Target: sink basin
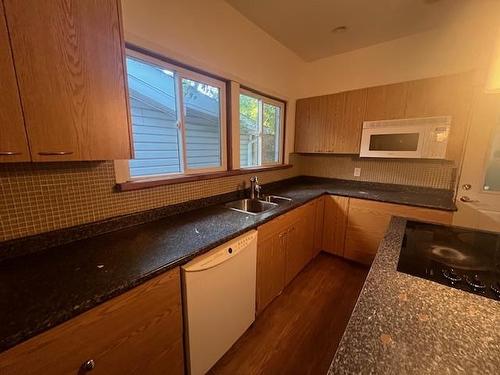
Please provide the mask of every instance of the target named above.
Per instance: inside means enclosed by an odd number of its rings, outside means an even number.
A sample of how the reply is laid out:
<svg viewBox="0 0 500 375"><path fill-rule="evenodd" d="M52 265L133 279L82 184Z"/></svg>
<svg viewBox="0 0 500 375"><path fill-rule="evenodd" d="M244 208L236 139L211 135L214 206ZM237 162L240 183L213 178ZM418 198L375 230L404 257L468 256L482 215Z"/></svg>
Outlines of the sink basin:
<svg viewBox="0 0 500 375"><path fill-rule="evenodd" d="M268 202L275 203L288 202L292 201L292 198L285 197L276 195L269 195L264 197L265 201Z"/></svg>
<svg viewBox="0 0 500 375"><path fill-rule="evenodd" d="M256 199L241 199L241 200L230 202L225 205L227 207L233 210L245 213L254 215L265 212L274 208L279 204Z"/></svg>

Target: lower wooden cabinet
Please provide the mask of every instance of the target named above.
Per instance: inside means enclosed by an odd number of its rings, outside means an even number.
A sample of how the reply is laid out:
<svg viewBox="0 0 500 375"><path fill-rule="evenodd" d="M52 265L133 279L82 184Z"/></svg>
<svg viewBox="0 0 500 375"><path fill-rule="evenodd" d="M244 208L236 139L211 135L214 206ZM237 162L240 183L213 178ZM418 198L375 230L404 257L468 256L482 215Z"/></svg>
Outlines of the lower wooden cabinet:
<svg viewBox="0 0 500 375"><path fill-rule="evenodd" d="M323 248L322 238L323 236L324 221L325 203L326 198L327 197L323 196L315 200L316 204L315 226L314 241L313 256L316 256Z"/></svg>
<svg viewBox="0 0 500 375"><path fill-rule="evenodd" d="M290 214L292 221L286 236L286 252L285 283L288 284L309 262L313 258L314 252L314 243L315 223L317 202L313 201L297 209Z"/></svg>
<svg viewBox="0 0 500 375"><path fill-rule="evenodd" d="M366 264L371 264L375 256L381 241L385 234L392 216L399 216L442 224L450 224L452 220L452 213L445 211L380 202L351 198L349 200L348 216L343 257Z"/></svg>
<svg viewBox="0 0 500 375"><path fill-rule="evenodd" d="M257 271L256 304L257 315L263 311L272 300L279 295L287 284L298 274L317 253L315 249L315 236L318 232L316 228L318 214L317 210L322 208L320 198L281 216L263 225L258 228Z"/></svg>
<svg viewBox="0 0 500 375"><path fill-rule="evenodd" d="M283 215L263 225L258 228L257 262L256 289L256 313L258 314L277 296L281 293L285 285L286 243L285 237L288 230L288 219Z"/></svg>
<svg viewBox="0 0 500 375"><path fill-rule="evenodd" d="M347 226L349 203L349 198L347 197L329 195L325 196L324 211L324 218L322 238L322 250L335 255L344 256L344 248L345 234Z"/></svg>
<svg viewBox="0 0 500 375"><path fill-rule="evenodd" d="M53 375L82 374L87 372L81 367L86 361L93 360L96 367L90 373L97 374L184 374L181 297L179 268L176 268L62 324L5 352L0 355L0 374L7 375L49 374Z"/></svg>

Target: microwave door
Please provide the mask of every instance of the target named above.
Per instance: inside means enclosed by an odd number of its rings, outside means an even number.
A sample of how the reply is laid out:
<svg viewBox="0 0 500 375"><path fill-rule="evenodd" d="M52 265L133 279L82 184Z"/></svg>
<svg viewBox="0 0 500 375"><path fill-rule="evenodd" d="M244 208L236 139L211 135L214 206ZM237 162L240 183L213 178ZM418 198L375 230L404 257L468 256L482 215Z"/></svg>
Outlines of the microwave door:
<svg viewBox="0 0 500 375"><path fill-rule="evenodd" d="M420 158L422 154L422 147L424 130L419 127L412 127L412 130L407 127L389 127L387 128L382 128L364 129L362 139L361 150L360 157L412 158Z"/></svg>

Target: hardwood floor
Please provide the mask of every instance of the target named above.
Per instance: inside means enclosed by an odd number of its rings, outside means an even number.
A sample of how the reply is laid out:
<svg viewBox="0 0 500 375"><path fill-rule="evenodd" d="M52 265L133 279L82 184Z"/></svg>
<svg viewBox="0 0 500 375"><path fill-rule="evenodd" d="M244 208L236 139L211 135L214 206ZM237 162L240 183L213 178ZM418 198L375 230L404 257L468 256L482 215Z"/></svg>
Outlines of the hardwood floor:
<svg viewBox="0 0 500 375"><path fill-rule="evenodd" d="M216 364L208 373L212 374L326 374L365 279L368 271L365 267L325 253L320 253L262 313L248 330Z"/></svg>

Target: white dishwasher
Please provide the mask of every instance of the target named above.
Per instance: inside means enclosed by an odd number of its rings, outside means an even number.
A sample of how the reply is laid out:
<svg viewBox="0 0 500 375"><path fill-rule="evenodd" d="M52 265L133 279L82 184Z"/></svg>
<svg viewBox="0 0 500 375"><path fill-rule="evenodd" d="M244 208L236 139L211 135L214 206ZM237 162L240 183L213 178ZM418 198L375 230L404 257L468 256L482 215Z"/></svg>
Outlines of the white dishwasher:
<svg viewBox="0 0 500 375"><path fill-rule="evenodd" d="M237 340L255 320L256 262L257 240L257 231L252 230L196 258L182 267L182 278L186 352L189 373L193 375L205 374Z"/></svg>

